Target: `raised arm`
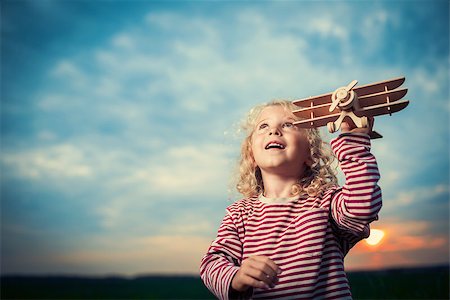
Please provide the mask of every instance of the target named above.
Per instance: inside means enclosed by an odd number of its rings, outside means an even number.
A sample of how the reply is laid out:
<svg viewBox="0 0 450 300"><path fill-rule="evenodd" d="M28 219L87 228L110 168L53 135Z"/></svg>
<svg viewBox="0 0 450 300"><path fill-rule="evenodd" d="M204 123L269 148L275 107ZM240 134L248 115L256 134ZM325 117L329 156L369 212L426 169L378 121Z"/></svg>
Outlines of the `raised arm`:
<svg viewBox="0 0 450 300"><path fill-rule="evenodd" d="M351 133L343 133L337 138L331 141L331 146L337 157L341 168L345 175L346 181L343 187L333 195L331 203L331 210L332 216L339 229L352 234L359 240L369 235L369 223L377 219L379 210L381 209L382 203L381 190L377 183L380 177L375 157L370 152L371 143L368 135L364 133L353 132Z"/></svg>

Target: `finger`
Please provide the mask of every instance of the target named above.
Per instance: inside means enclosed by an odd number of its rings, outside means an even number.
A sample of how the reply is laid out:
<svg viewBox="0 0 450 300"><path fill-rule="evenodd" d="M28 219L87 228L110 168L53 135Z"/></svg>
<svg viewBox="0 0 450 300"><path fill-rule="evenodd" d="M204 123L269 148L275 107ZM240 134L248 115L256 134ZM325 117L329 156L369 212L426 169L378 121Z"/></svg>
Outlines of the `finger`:
<svg viewBox="0 0 450 300"><path fill-rule="evenodd" d="M278 279L276 276L268 274L263 270L258 268L259 267L250 267L246 269L246 275L247 275L258 281L262 282L268 286L273 288L278 281Z"/></svg>
<svg viewBox="0 0 450 300"><path fill-rule="evenodd" d="M274 270L274 267L265 262L256 260L253 260L249 266L251 268L261 272L265 276L267 275L268 277L273 278L277 276L277 272L278 271Z"/></svg>
<svg viewBox="0 0 450 300"><path fill-rule="evenodd" d="M348 132L350 131L350 127L348 123L346 122L342 122L340 128L341 128L341 132Z"/></svg>
<svg viewBox="0 0 450 300"><path fill-rule="evenodd" d="M249 275L246 274L242 276L242 281L245 285L250 287L266 289L271 288L269 287L271 286L263 281L256 279L253 277Z"/></svg>
<svg viewBox="0 0 450 300"><path fill-rule="evenodd" d="M281 273L281 269L275 264L275 262L268 257L266 256L252 256L251 259L261 263L265 266L269 267L270 269L267 274L270 275L275 276Z"/></svg>
<svg viewBox="0 0 450 300"><path fill-rule="evenodd" d="M281 272L280 268L271 260L267 257L255 257L248 262L250 262L249 267L251 270L251 274L254 278L262 281L269 285L270 287L274 287L278 282L278 276Z"/></svg>
<svg viewBox="0 0 450 300"><path fill-rule="evenodd" d="M240 275L240 282L248 286L250 286L264 288L274 287L274 283L270 280L269 275L268 275L253 265L256 262L252 262L248 263L244 266L241 267L239 277Z"/></svg>

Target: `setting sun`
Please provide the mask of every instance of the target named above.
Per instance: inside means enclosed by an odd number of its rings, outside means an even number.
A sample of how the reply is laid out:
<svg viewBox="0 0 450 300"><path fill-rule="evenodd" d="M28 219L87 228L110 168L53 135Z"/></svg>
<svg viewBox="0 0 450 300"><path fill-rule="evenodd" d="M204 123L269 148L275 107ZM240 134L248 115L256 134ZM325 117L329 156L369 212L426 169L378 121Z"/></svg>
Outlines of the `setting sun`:
<svg viewBox="0 0 450 300"><path fill-rule="evenodd" d="M365 240L367 244L371 245L372 246L379 244L383 238L385 234L383 230L375 229L371 229L370 236Z"/></svg>

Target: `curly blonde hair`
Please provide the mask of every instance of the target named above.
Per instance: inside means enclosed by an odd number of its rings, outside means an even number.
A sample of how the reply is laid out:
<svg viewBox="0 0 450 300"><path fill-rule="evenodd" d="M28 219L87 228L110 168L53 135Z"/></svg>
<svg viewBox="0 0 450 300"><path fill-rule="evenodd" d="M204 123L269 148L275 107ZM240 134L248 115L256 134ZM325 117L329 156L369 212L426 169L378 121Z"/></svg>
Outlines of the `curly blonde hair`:
<svg viewBox="0 0 450 300"><path fill-rule="evenodd" d="M312 164L307 167L302 178L298 178L298 181L292 186L291 195L297 195L305 193L311 196L316 196L327 187L337 184L336 173L332 166L335 157L332 153L330 147L322 139L317 129L305 129L310 147L310 153ZM290 101L284 100L276 100L271 102L254 107L249 113L242 128L247 134L241 146L241 154L239 167L236 187L239 193L247 197L254 197L264 192L264 185L259 167L255 165L252 150L252 137L256 124L258 118L263 109L270 106L281 106L289 112L299 108ZM293 115L295 120L300 120L299 118Z"/></svg>

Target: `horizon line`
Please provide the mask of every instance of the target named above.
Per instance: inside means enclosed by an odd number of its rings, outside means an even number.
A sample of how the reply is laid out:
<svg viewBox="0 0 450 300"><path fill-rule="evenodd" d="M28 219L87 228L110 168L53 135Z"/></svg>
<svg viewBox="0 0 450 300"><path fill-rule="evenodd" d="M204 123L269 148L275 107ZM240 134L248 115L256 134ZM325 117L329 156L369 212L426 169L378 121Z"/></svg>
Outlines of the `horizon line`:
<svg viewBox="0 0 450 300"><path fill-rule="evenodd" d="M23 277L39 277L43 278L45 277L50 278L54 277L63 278L104 279L126 279L130 280L151 277L155 278L168 277L174 278L179 277L200 278L200 275L195 273L164 273L160 272L150 273L145 273L130 275L117 273L103 274L87 274L65 273L16 273L2 274L0 273L0 278ZM371 272L375 273L380 272L387 272L422 269L445 268L450 269L450 263L444 263L442 264L419 265L413 266L395 266L378 269L355 269L346 271L347 274L356 273Z"/></svg>

